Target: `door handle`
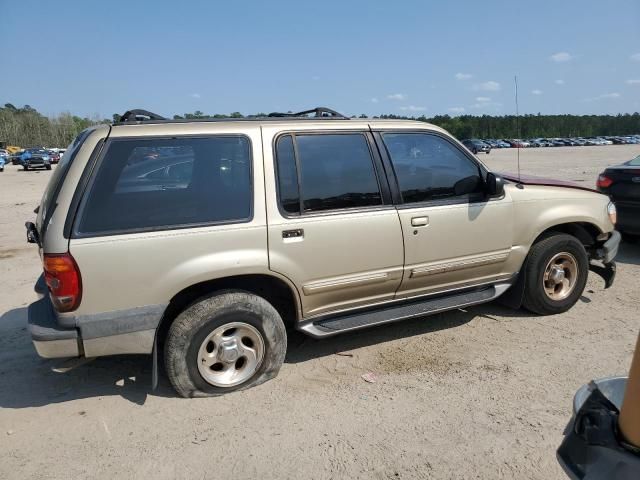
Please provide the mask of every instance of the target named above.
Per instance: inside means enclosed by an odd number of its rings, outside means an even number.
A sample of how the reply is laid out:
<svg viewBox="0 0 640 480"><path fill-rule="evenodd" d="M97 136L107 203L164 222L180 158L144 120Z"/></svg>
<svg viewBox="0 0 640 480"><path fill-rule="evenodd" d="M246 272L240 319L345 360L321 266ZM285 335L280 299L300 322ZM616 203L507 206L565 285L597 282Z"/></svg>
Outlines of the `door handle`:
<svg viewBox="0 0 640 480"><path fill-rule="evenodd" d="M286 230L282 231L282 238L285 239L291 238L302 237L304 236L304 230L302 229L294 229L290 230Z"/></svg>
<svg viewBox="0 0 640 480"><path fill-rule="evenodd" d="M423 216L421 217L415 217L411 218L411 225L414 227L425 226L429 225L429 217L427 216Z"/></svg>

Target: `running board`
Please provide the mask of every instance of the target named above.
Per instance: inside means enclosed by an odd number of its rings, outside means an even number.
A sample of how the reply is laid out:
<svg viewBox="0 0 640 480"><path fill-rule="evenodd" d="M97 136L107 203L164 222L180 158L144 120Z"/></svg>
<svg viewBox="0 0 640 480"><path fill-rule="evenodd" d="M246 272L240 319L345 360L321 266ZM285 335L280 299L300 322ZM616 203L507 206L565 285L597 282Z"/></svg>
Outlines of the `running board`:
<svg viewBox="0 0 640 480"><path fill-rule="evenodd" d="M336 315L306 322L298 326L299 330L315 338L327 337L340 333L407 319L435 314L441 312L488 302L500 296L510 287L511 283L492 285L486 288L445 295L433 296L425 299L409 301L399 304L395 301L393 306L385 306L375 309L360 310L356 313Z"/></svg>

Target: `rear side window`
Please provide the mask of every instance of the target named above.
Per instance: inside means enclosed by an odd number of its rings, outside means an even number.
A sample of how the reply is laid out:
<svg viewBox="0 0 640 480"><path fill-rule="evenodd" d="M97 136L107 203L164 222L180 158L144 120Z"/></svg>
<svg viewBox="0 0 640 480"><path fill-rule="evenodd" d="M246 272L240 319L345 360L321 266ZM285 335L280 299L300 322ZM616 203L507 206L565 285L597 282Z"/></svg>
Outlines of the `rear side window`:
<svg viewBox="0 0 640 480"><path fill-rule="evenodd" d="M248 221L252 211L251 164L250 141L244 136L216 136L203 138L139 139L116 139L109 142L81 209L81 218L76 231L81 235L165 229L183 226Z"/></svg>
<svg viewBox="0 0 640 480"><path fill-rule="evenodd" d="M356 132L348 134L291 134L279 138L276 148L280 202L284 211L291 214L310 213L331 210L382 205L382 198L369 145L365 135Z"/></svg>

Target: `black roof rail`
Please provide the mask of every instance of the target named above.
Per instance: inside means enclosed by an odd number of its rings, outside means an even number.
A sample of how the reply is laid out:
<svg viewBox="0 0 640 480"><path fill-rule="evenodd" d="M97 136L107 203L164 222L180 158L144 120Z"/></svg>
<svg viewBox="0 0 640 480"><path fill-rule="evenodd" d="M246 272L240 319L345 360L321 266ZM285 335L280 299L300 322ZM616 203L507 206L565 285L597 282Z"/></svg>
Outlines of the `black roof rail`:
<svg viewBox="0 0 640 480"><path fill-rule="evenodd" d="M316 108L308 110L295 113L289 113L273 112L268 115L270 117L307 117L311 114L314 114L313 118L325 118L346 119L350 118L334 110L324 107L316 107Z"/></svg>
<svg viewBox="0 0 640 480"><path fill-rule="evenodd" d="M167 120L166 118L152 112L146 110L140 109L132 109L124 113L120 118L120 123L137 122L141 122L149 120Z"/></svg>

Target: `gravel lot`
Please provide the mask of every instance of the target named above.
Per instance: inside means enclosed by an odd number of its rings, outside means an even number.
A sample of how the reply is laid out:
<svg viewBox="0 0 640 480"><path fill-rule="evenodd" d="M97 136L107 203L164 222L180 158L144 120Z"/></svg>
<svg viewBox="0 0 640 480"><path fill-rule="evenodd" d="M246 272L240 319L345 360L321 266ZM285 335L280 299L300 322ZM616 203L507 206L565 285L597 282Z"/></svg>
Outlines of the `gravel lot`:
<svg viewBox="0 0 640 480"><path fill-rule="evenodd" d="M44 360L37 357L26 332L26 307L34 298L31 286L41 271L37 251L24 240L24 221L31 218L51 172L25 172L9 165L0 176L0 368L0 478L307 478L505 478L551 479L564 477L554 455L571 412L571 398L578 387L594 377L626 373L640 325L640 245L624 244L618 258L619 272L615 286L604 292L602 280L592 274L581 301L566 315L538 317L492 304L363 331L320 342L292 333L287 359L278 378L259 387L220 398L184 400L176 397L164 378L158 391L150 391L150 360L143 356L101 358L58 374L52 368L74 366L69 362ZM602 168L640 154L640 146L535 148L521 151L522 172L579 181L591 186ZM516 171L515 150L501 150L479 157L497 171ZM373 371L378 381L368 384L360 376Z"/></svg>

